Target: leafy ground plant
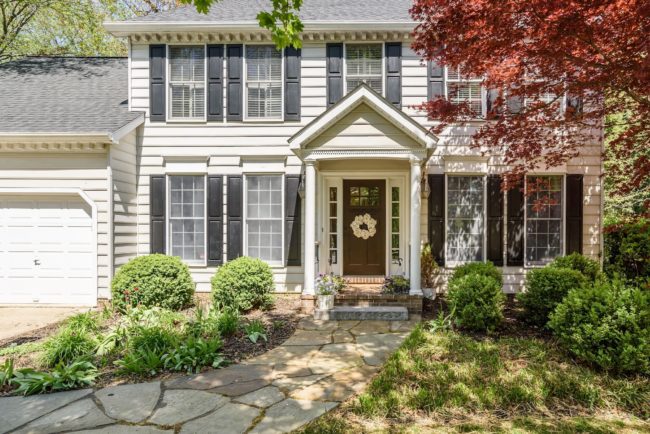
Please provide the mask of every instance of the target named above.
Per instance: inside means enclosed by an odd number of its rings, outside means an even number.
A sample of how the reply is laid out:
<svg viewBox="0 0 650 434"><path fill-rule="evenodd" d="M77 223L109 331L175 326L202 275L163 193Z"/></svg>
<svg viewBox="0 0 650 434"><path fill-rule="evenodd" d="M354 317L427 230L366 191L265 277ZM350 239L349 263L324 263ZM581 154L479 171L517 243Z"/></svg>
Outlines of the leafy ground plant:
<svg viewBox="0 0 650 434"><path fill-rule="evenodd" d="M43 345L42 363L50 368L61 363L68 364L81 358L88 359L94 354L97 343L93 335L86 331L64 328L46 341Z"/></svg>
<svg viewBox="0 0 650 434"><path fill-rule="evenodd" d="M224 309L219 315L217 319L218 325L218 329L222 336L229 336L233 335L237 331L239 327L240 317L237 311L230 309Z"/></svg>
<svg viewBox="0 0 650 434"><path fill-rule="evenodd" d="M98 375L98 371L94 365L87 361L77 361L67 365L59 364L50 372L37 371L30 368L25 368L16 370L14 376L10 381L19 387L14 392L18 394L29 395L54 391L67 390L76 388L89 386L93 384Z"/></svg>
<svg viewBox="0 0 650 434"><path fill-rule="evenodd" d="M98 314L93 312L86 312L84 313L77 314L69 318L65 322L65 328L79 332L91 333L95 333L99 332L101 325L100 319Z"/></svg>
<svg viewBox="0 0 650 434"><path fill-rule="evenodd" d="M14 360L10 358L4 361L4 363L0 365L0 388L7 386L11 381L14 376Z"/></svg>
<svg viewBox="0 0 650 434"><path fill-rule="evenodd" d="M222 347L222 342L220 338L216 337L204 340L200 337L189 336L186 340L171 352L162 356L162 360L165 368L176 371L185 371L189 374L194 372L198 373L202 368L207 366L217 368L223 365L225 361L219 352Z"/></svg>
<svg viewBox="0 0 650 434"><path fill-rule="evenodd" d="M252 343L257 343L260 338L264 339L264 341L268 341L267 333L266 332L266 328L262 321L258 320L253 320L244 326L244 330L246 335Z"/></svg>
<svg viewBox="0 0 650 434"><path fill-rule="evenodd" d="M389 432L519 432L560 433L583 432L603 433L647 431L647 424L642 419L650 418L650 379L642 376L632 377L614 376L575 364L552 342L537 338L508 337L476 338L453 331L428 332L421 326L413 331L400 348L388 361L363 394L343 405L340 409L307 427L305 433Z"/></svg>

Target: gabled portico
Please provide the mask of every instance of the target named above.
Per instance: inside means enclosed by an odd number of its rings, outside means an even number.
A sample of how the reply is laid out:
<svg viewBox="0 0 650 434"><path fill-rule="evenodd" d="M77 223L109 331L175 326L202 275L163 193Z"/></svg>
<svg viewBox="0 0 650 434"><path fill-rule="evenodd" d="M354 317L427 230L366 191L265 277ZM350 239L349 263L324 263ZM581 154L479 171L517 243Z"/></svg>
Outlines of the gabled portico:
<svg viewBox="0 0 650 434"><path fill-rule="evenodd" d="M314 295L314 280L318 272L333 272L344 275L375 275L406 274L411 280L411 295L420 295L420 255L421 171L432 151L437 139L427 130L366 85L361 85L303 128L289 140L292 151L303 160L305 167L305 273L303 295Z"/></svg>

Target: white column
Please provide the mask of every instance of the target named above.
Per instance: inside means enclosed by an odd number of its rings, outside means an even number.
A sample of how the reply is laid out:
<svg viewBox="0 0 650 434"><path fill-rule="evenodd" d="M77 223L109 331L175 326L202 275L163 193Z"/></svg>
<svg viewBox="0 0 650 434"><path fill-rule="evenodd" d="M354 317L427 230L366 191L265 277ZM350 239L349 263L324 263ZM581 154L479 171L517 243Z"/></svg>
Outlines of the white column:
<svg viewBox="0 0 650 434"><path fill-rule="evenodd" d="M315 247L316 225L316 161L305 161L306 168L305 171L305 223L304 227L305 233L305 242L304 249L305 253L304 266L304 276L303 295L314 295L315 266L316 254Z"/></svg>
<svg viewBox="0 0 650 434"><path fill-rule="evenodd" d="M420 259L420 242L421 237L420 234L421 184L421 171L420 160L416 158L411 158L410 163L410 178L411 182L410 195L410 284L411 288L409 294L412 295L422 295L421 282Z"/></svg>

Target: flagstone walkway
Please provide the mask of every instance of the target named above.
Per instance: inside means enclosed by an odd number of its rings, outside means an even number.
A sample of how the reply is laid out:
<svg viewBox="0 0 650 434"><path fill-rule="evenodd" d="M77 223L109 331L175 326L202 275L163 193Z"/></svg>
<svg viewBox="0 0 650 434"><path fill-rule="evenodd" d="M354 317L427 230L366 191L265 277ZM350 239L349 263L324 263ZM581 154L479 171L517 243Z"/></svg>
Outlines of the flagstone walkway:
<svg viewBox="0 0 650 434"><path fill-rule="evenodd" d="M301 320L295 333L282 345L240 364L195 375L175 378L168 381L116 386L94 391L90 389L27 397L0 398L0 432L37 433L78 432L119 434L124 433L152 434L157 433L282 433L294 430L327 412L352 395L361 391L387 358L398 346L419 321L419 317L412 315L408 322L360 321L319 322L307 317Z"/></svg>

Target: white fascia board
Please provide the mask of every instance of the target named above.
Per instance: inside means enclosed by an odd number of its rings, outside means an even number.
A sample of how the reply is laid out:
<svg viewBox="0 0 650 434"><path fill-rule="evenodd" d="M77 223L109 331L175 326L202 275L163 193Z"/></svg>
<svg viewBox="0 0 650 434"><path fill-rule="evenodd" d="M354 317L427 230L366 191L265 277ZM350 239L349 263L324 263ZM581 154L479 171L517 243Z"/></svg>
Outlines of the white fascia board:
<svg viewBox="0 0 650 434"><path fill-rule="evenodd" d="M49 142L64 143L90 142L97 143L111 143L110 135L106 132L90 132L84 133L62 132L0 132L0 143L45 143Z"/></svg>
<svg viewBox="0 0 650 434"><path fill-rule="evenodd" d="M438 139L430 134L428 130L374 92L366 85L361 85L320 116L318 117L289 139L290 147L296 150L316 137L323 131L336 123L336 121L350 112L362 103L366 103L419 143L426 149L431 149Z"/></svg>
<svg viewBox="0 0 650 434"><path fill-rule="evenodd" d="M116 144L125 136L144 123L145 119L144 118L144 113L141 113L137 118L131 121L109 134L111 141Z"/></svg>
<svg viewBox="0 0 650 434"><path fill-rule="evenodd" d="M115 36L126 36L133 33L144 32L156 32L160 33L175 32L216 32L259 31L264 31L256 21L233 22L185 21L141 21L137 22L123 21L107 21L103 23L107 31ZM304 28L302 32L334 31L413 31L417 23L413 21L399 22L353 21L303 21Z"/></svg>

